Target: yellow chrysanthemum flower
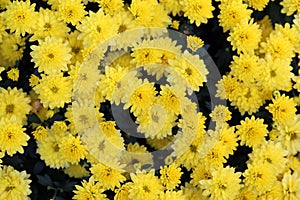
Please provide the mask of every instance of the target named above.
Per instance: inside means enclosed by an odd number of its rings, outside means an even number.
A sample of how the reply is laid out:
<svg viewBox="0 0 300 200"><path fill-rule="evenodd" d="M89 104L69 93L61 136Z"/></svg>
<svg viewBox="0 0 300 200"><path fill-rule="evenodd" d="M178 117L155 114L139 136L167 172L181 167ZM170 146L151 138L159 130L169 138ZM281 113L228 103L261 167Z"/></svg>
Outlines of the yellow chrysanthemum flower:
<svg viewBox="0 0 300 200"><path fill-rule="evenodd" d="M31 107L29 104L30 102L30 98L20 89L15 88L11 89L10 86L7 90L3 88L0 88L0 103L1 101L0 108L0 118L9 118L14 117L19 121L23 123L25 123L26 119L27 119L26 114L29 114Z"/></svg>
<svg viewBox="0 0 300 200"><path fill-rule="evenodd" d="M41 159L45 161L46 165L52 168L57 168L55 169L63 168L69 166L69 163L63 158L65 158L61 151L60 146L62 141L61 138L65 137L66 133L65 130L61 130L58 126L59 125L53 125L49 131L49 133L46 138L40 141L37 141L37 153L41 155Z"/></svg>
<svg viewBox="0 0 300 200"><path fill-rule="evenodd" d="M56 14L52 14L54 12L48 9L40 9L36 20L37 22L33 28L33 33L32 37L30 37L29 41L42 40L43 40L47 37L61 38L66 37L67 33L71 30L66 26L66 24L58 19Z"/></svg>
<svg viewBox="0 0 300 200"><path fill-rule="evenodd" d="M208 71L204 62L198 55L193 55L189 53L185 50L181 57L175 60L170 61L170 63L172 67L172 69L167 68L170 73L170 74L167 78L167 79L171 84L172 85L181 85L184 89L188 89L187 90L190 95L193 91L199 91L199 90L207 80L207 77Z"/></svg>
<svg viewBox="0 0 300 200"><path fill-rule="evenodd" d="M82 186L78 185L75 185L76 190L72 191L76 194L72 197L72 199L77 200L88 200L86 199L93 200L108 200L105 194L103 194L104 190L100 182L96 182L94 179L90 178L89 181L84 180L81 182Z"/></svg>
<svg viewBox="0 0 300 200"><path fill-rule="evenodd" d="M290 62L295 53L293 44L290 42L289 38L284 36L282 32L277 31L274 33L271 32L270 36L266 39L266 42L263 42L260 44L262 48L260 48L260 53L262 53L266 55L267 56L271 55L270 56L275 59L276 58L285 59L289 61Z"/></svg>
<svg viewBox="0 0 300 200"><path fill-rule="evenodd" d="M215 9L213 8L211 0L205 0L201 1L195 0L187 0L179 2L182 4L184 13L184 16L188 17L191 23L195 23L198 27L202 23L207 23L208 19L213 17L213 13L211 12Z"/></svg>
<svg viewBox="0 0 300 200"><path fill-rule="evenodd" d="M93 164L93 163L97 163L100 161L101 163L105 163L110 166L116 164L111 161L115 162L112 158L116 157L120 158L122 151L123 153L123 149L117 146L112 144L113 142L116 143L115 141L110 141L97 126L92 127L94 128L90 128L85 131L84 135L82 135L81 139L85 145L89 153L86 158ZM114 168L121 168L124 166L117 166ZM121 162L122 164L125 162Z"/></svg>
<svg viewBox="0 0 300 200"><path fill-rule="evenodd" d="M137 24L144 26L152 20L153 16L153 15L150 14L153 9L150 8L155 7L153 6L157 5L157 1L153 0L143 1L134 0L130 5L129 10L134 17Z"/></svg>
<svg viewBox="0 0 300 200"><path fill-rule="evenodd" d="M136 87L136 89L130 94L130 98L128 102L124 105L124 109L126 109L130 107L130 111L136 115L136 116L142 112L149 109L153 104L155 102L157 91L155 90L154 83L149 83L146 78L145 81L143 83Z"/></svg>
<svg viewBox="0 0 300 200"><path fill-rule="evenodd" d="M292 174L289 172L285 173L283 177L282 182L284 198L284 199L288 200L287 199L293 200L300 199L300 178L299 171L297 171Z"/></svg>
<svg viewBox="0 0 300 200"><path fill-rule="evenodd" d="M79 164L72 164L63 170L64 172L65 173L69 175L71 177L77 178L81 178L89 176L89 171L87 171L86 166L87 168L87 164L85 162L83 165Z"/></svg>
<svg viewBox="0 0 300 200"><path fill-rule="evenodd" d="M183 165L188 169L190 169L194 167L198 164L201 157L201 152L205 134L205 121L206 119L200 111L197 115L184 116L182 120L181 118L179 121L178 128L179 126L182 130L183 134L182 132L177 133L175 143L172 147L173 147L175 156L179 157L176 161L179 165L179 163Z"/></svg>
<svg viewBox="0 0 300 200"><path fill-rule="evenodd" d="M266 191L270 191L270 190L275 183L276 181L275 171L268 165L264 165L263 163L256 163L254 164L248 164L248 168L243 174L244 178L245 177L244 181L245 187L251 190L254 194L259 195L266 192Z"/></svg>
<svg viewBox="0 0 300 200"><path fill-rule="evenodd" d="M282 183L280 181L276 181L273 185L271 189L270 190L263 193L257 196L256 199L260 200L271 199L284 199ZM246 199L248 199L247 196Z"/></svg>
<svg viewBox="0 0 300 200"><path fill-rule="evenodd" d="M149 0L145 1L133 0L131 4L130 5L129 10L134 17L137 24L137 27L149 27L164 28L171 24L171 19L168 15L167 11L164 9L163 5L159 3L155 0Z"/></svg>
<svg viewBox="0 0 300 200"><path fill-rule="evenodd" d="M146 40L139 44L138 46L134 47L133 51L131 54L131 55L133 58L132 62L133 62L138 66L147 65L145 66L152 64L161 62L160 61L161 56L162 58L161 52L160 52L153 48L147 47L145 47L147 43L150 43L150 41ZM150 44L149 45L150 47Z"/></svg>
<svg viewBox="0 0 300 200"><path fill-rule="evenodd" d="M284 37L288 39L291 43L295 49L295 50L299 51L300 46L299 43L300 41L299 30L296 24L297 23L296 16L295 17L293 26L288 23L282 24L275 24L275 28L273 32L270 33L273 34L277 34L277 32L281 33L283 36Z"/></svg>
<svg viewBox="0 0 300 200"><path fill-rule="evenodd" d="M187 37L187 48L191 49L194 53L195 52L203 46L204 44L203 40L200 38L199 37L190 35L190 36Z"/></svg>
<svg viewBox="0 0 300 200"><path fill-rule="evenodd" d="M16 33L16 35L20 35L24 36L26 32L28 33L32 33L34 25L35 25L36 14L35 9L35 4L31 4L29 0L25 0L27 1L14 1L10 3L6 6L7 10L3 13L3 18L5 19L5 23L8 29L12 30L11 31Z"/></svg>
<svg viewBox="0 0 300 200"><path fill-rule="evenodd" d="M229 107L227 107L223 105L217 105L214 109L210 114L211 119L217 123L218 124L222 124L231 119L231 113L228 108Z"/></svg>
<svg viewBox="0 0 300 200"><path fill-rule="evenodd" d="M300 152L300 116L298 115L297 115L291 120L289 120L284 123L279 125L278 128L279 133L280 131L279 139L281 142L284 149L287 150L289 155L294 155Z"/></svg>
<svg viewBox="0 0 300 200"><path fill-rule="evenodd" d="M180 101L181 97L185 96L184 91L181 91L180 88L176 87L177 86L173 87L166 85L161 85L160 88L161 88L160 95L158 101L160 104L164 106L167 110L176 115L178 115L181 111L181 103Z"/></svg>
<svg viewBox="0 0 300 200"><path fill-rule="evenodd" d="M133 184L132 183L131 188L129 191L129 197L132 199L141 199L154 200L158 199L159 195L163 190L163 187L159 179L154 175L154 171L147 172L149 173L142 172L135 174L130 174Z"/></svg>
<svg viewBox="0 0 300 200"><path fill-rule="evenodd" d="M98 181L105 190L109 189L113 190L117 187L118 188L122 185L120 184L126 180L125 176L122 175L123 171L105 165L101 163L97 163L99 164L92 165L92 166L90 169L93 178Z"/></svg>
<svg viewBox="0 0 300 200"><path fill-rule="evenodd" d="M181 46L177 45L175 41L169 38L160 37L156 39L146 39L134 46L133 51L134 52L130 54L133 58L131 62L137 66L143 66L147 73L156 77L156 80L158 80L164 76L168 77L168 73L167 69L170 65L170 60L176 60L181 54Z"/></svg>
<svg viewBox="0 0 300 200"><path fill-rule="evenodd" d="M291 72L293 68L290 65L290 64L289 60L284 59L274 58L272 56L267 56L265 59L261 59L259 63L263 67L262 69L264 72L265 77L264 78L264 83L267 88L272 91L278 90L282 90L289 91L293 88L291 88L292 84L291 81L294 76L295 75Z"/></svg>
<svg viewBox="0 0 300 200"><path fill-rule="evenodd" d="M33 135L36 140L38 141L42 140L46 138L48 133L47 129L42 126L38 126L35 131L32 132Z"/></svg>
<svg viewBox="0 0 300 200"><path fill-rule="evenodd" d="M253 54L243 53L238 56L233 56L233 61L232 61L230 66L231 70L231 74L232 74L237 78L246 82L247 83L254 82L257 75L262 70L258 62L259 57Z"/></svg>
<svg viewBox="0 0 300 200"><path fill-rule="evenodd" d="M94 13L90 11L88 17L85 17L77 27L77 28L80 32L81 33L77 36L79 40L83 40L83 44L85 48L93 48L97 46L101 42L115 35L118 31L113 19L110 15L105 15L103 11L101 12Z"/></svg>
<svg viewBox="0 0 300 200"><path fill-rule="evenodd" d="M253 10L247 9L247 4L246 4L241 1L221 1L221 3L219 6L220 10L220 14L218 15L220 26L224 27L223 28L224 33L225 32L232 29L237 24L244 20L250 20L250 16Z"/></svg>
<svg viewBox="0 0 300 200"><path fill-rule="evenodd" d="M97 98L98 89L95 93L95 89L98 88L96 83L99 81L100 71L98 68L98 64L94 64L93 58L89 57L89 59L81 65L76 65L75 70L74 68L74 73L72 72L70 77L72 82L74 94L79 97L84 96L82 97L88 96L95 95L96 92L95 102ZM97 58L98 62L99 62L100 58L99 61Z"/></svg>
<svg viewBox="0 0 300 200"><path fill-rule="evenodd" d="M64 158L63 159L72 164L76 164L77 163L82 159L84 159L87 154L87 150L85 146L82 143L82 142L79 137L75 137L70 134L68 136L61 138L61 141L59 145L59 148Z"/></svg>
<svg viewBox="0 0 300 200"><path fill-rule="evenodd" d="M256 10L260 11L264 11L263 10L267 5L269 2L269 0L248 0L246 1L248 5Z"/></svg>
<svg viewBox="0 0 300 200"><path fill-rule="evenodd" d="M67 103L71 102L72 90L72 86L69 77L63 77L63 73L54 73L56 74L46 75L42 75L42 79L41 79L39 84L34 87L34 91L38 94L44 106L50 107L52 109L56 107L63 107L65 103Z"/></svg>
<svg viewBox="0 0 300 200"><path fill-rule="evenodd" d="M17 68L13 68L11 69L10 69L7 73L8 78L14 81L18 81L19 77L19 70Z"/></svg>
<svg viewBox="0 0 300 200"><path fill-rule="evenodd" d="M226 124L224 125L216 130L214 134L218 135L219 137L215 145L215 149L216 147L219 148L221 150L224 157L227 158L230 156L228 155L232 155L236 149L238 145L234 127L230 127Z"/></svg>
<svg viewBox="0 0 300 200"><path fill-rule="evenodd" d="M267 125L263 124L263 119L255 119L255 117L253 116L250 118L247 117L245 120L241 121L241 125L239 125L235 128L237 128L237 132L236 133L241 141L241 145L245 145L244 144L247 146L254 147L254 148L264 143L265 141L265 135L266 137L268 132L267 127Z"/></svg>
<svg viewBox="0 0 300 200"><path fill-rule="evenodd" d="M124 147L124 139L122 138L120 130L116 128L116 122L114 121L106 121L104 122L100 122L100 127L103 132L109 141L118 148L122 149L126 149Z"/></svg>
<svg viewBox="0 0 300 200"><path fill-rule="evenodd" d="M2 42L0 45L0 55L2 58L0 61L1 65L7 68L10 66L15 66L16 62L22 58L24 49L25 49L25 39L15 34L9 34L5 37L4 37Z"/></svg>
<svg viewBox="0 0 300 200"><path fill-rule="evenodd" d="M77 70L75 69L79 69L79 65L83 62L85 58L83 54L84 49L82 40L78 40L77 38L80 33L79 31L75 30L75 31L70 33L67 37L68 39L69 45L71 48L71 55L72 55L71 59L71 63L74 67L75 68L74 72ZM69 66L68 65L69 69L68 72L71 72L73 69Z"/></svg>
<svg viewBox="0 0 300 200"><path fill-rule="evenodd" d="M110 50L113 51L117 49L126 49L129 47L134 45L142 39L143 35L143 31L137 30L135 30L137 25L132 15L129 10L125 10L121 9L123 10L118 10L113 16L113 18L117 27L117 32L118 34L112 38L111 43ZM114 52L119 54L116 56L112 57L114 60L114 62L122 57L130 54L130 52L124 53L126 52ZM121 66L125 66L130 68L127 63L126 65L122 64L121 65Z"/></svg>
<svg viewBox="0 0 300 200"><path fill-rule="evenodd" d="M57 2L59 2L57 6L57 13L58 19L59 19L66 23L70 23L75 26L76 24L77 26L78 22L82 20L87 13L85 10L85 7L83 3L81 3L81 0L60 0Z"/></svg>
<svg viewBox="0 0 300 200"><path fill-rule="evenodd" d="M223 75L221 81L220 79L216 85L217 87L217 92L216 97L218 97L225 100L226 99L233 101L233 99L237 96L238 92L238 88L242 87L241 86L241 84L236 77L234 77L230 74L226 75Z"/></svg>
<svg viewBox="0 0 300 200"><path fill-rule="evenodd" d="M238 194L241 187L240 180L241 173L235 173L233 168L227 166L226 168L221 167L211 173L212 174L212 178L207 180L200 180L200 187L204 190L202 194L205 196L209 196L210 199L219 199L228 200L235 199L235 198Z"/></svg>
<svg viewBox="0 0 300 200"><path fill-rule="evenodd" d="M66 122L62 121L55 121L52 126L50 132L51 130L50 134L55 133L66 132L68 127L67 128Z"/></svg>
<svg viewBox="0 0 300 200"><path fill-rule="evenodd" d="M212 176L211 172L207 166L203 164L201 163L203 162L199 162L199 163L192 171L191 178L193 179L189 182L193 185L197 187L201 186L200 185L200 180L208 180L212 178Z"/></svg>
<svg viewBox="0 0 300 200"><path fill-rule="evenodd" d="M300 10L299 1L297 0L284 0L280 2L280 4L283 8L282 7L281 13L284 13L289 16L293 14L293 13L297 11L298 13Z"/></svg>
<svg viewBox="0 0 300 200"><path fill-rule="evenodd" d="M237 50L238 53L242 52L247 53L253 53L256 48L257 50L260 41L261 39L262 32L260 28L259 29L259 25L253 22L253 19L249 20L251 21L245 20L241 21L240 23L233 27L232 31L230 32L230 36L226 39L231 42L232 48L233 50Z"/></svg>
<svg viewBox="0 0 300 200"><path fill-rule="evenodd" d="M271 103L265 108L271 113L272 113L274 121L279 124L284 124L285 122L292 121L296 114L296 103L292 100L294 99L290 98L284 94L282 95L277 91L275 94L275 98L272 99L272 103Z"/></svg>
<svg viewBox="0 0 300 200"><path fill-rule="evenodd" d="M209 144L209 150L205 150L206 155L205 155L203 159L199 160L200 163L204 163L206 168L214 168L216 169L222 166L226 161L225 157L224 156L224 152L223 147L220 146L222 145L215 145ZM203 151L202 155L204 153Z"/></svg>
<svg viewBox="0 0 300 200"><path fill-rule="evenodd" d="M82 100L78 99L78 100L72 102L72 106L67 107L67 111L65 114L67 121L71 123L69 126L71 130L71 132L77 133L81 135L85 130L94 126L98 122L96 118L96 113L100 114L97 109L89 105L93 103L91 100L86 100L88 99Z"/></svg>
<svg viewBox="0 0 300 200"><path fill-rule="evenodd" d="M20 172L14 169L13 167L9 166L4 166L0 168L0 199L11 200L30 200L29 196L31 193L30 185L31 181L29 178L29 174L27 174L25 170Z"/></svg>
<svg viewBox="0 0 300 200"><path fill-rule="evenodd" d="M177 16L175 15L178 14L183 10L183 7L181 3L180 5L180 0L160 0L159 3L163 5L166 11L167 10L170 14L171 12L173 16ZM175 28L177 31L178 29L177 27L177 29ZM173 22L174 24L174 21Z"/></svg>
<svg viewBox="0 0 300 200"><path fill-rule="evenodd" d="M184 173L180 170L182 169L175 164L172 164L168 166L161 167L160 171L161 177L160 175L160 180L167 190L171 190L173 189L180 184L181 180L180 182L181 175Z"/></svg>
<svg viewBox="0 0 300 200"><path fill-rule="evenodd" d="M24 153L24 151L23 146L27 146L27 141L28 141L30 137L24 132L27 128L22 128L22 124L20 122L13 118L9 119L5 118L2 118L0 122L0 151L6 152L7 154L11 156L17 152Z"/></svg>
<svg viewBox="0 0 300 200"><path fill-rule="evenodd" d="M39 82L40 78L39 80L39 77L33 74L32 73L29 79L29 85L32 87L36 86Z"/></svg>
<svg viewBox="0 0 300 200"><path fill-rule="evenodd" d="M163 138L167 136L172 134L172 128L175 124L175 120L178 118L169 111L162 105L158 103L154 103L149 109L150 110L146 110L138 115L137 118L136 123L139 124L137 131L144 133L146 137L155 138Z"/></svg>
<svg viewBox="0 0 300 200"><path fill-rule="evenodd" d="M122 10L124 5L123 2L123 0L94 0L99 3L100 6L104 13L112 16L116 14Z"/></svg>
<svg viewBox="0 0 300 200"><path fill-rule="evenodd" d="M112 96L115 91L116 87L119 87L119 83L127 72L128 71L127 68L121 67L122 66L120 66L114 67L107 67L105 70L105 74L101 74L100 77L100 83L97 88L107 100L112 101Z"/></svg>
<svg viewBox="0 0 300 200"><path fill-rule="evenodd" d="M131 188L132 183L130 182L128 182L124 184L118 189L116 189L116 193L114 197L114 200L130 200L129 195L129 191Z"/></svg>
<svg viewBox="0 0 300 200"><path fill-rule="evenodd" d="M272 169L276 175L280 174L283 171L288 160L284 157L287 155L287 151L284 150L281 144L282 143L277 143L268 141L268 142L263 145L259 148L255 149L254 150L249 156L251 162L256 163L261 163L268 166L268 168L272 168Z"/></svg>
<svg viewBox="0 0 300 200"><path fill-rule="evenodd" d="M237 107L240 112L243 116L247 111L248 114L252 114L258 111L259 108L264 104L265 100L265 99L261 97L267 96L268 92L268 89L267 91L263 90L258 87L257 83L249 83L243 82L239 79L239 83L235 85L234 92L234 96L232 96L231 105Z"/></svg>
<svg viewBox="0 0 300 200"><path fill-rule="evenodd" d="M31 46L32 52L30 53L32 57L32 61L35 63L35 67L38 67L38 72L43 72L47 74L55 73L68 70L67 66L70 62L71 56L70 52L71 50L67 42L63 42L62 38L58 39L53 37L48 37L43 41L39 40L39 44L38 46L34 45Z"/></svg>

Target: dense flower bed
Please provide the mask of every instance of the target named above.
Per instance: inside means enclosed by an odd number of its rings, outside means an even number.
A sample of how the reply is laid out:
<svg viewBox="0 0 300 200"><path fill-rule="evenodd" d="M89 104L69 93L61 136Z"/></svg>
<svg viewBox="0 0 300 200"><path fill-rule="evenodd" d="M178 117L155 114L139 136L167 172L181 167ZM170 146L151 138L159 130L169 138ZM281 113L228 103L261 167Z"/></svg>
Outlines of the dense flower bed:
<svg viewBox="0 0 300 200"><path fill-rule="evenodd" d="M271 1L267 0L136 0L129 1L117 0L71 0L17 1L1 0L0 5L0 158L0 199L97 199L133 200L198 199L300 199L300 127L299 104L300 81L299 74L300 32L300 2L296 0Z"/></svg>

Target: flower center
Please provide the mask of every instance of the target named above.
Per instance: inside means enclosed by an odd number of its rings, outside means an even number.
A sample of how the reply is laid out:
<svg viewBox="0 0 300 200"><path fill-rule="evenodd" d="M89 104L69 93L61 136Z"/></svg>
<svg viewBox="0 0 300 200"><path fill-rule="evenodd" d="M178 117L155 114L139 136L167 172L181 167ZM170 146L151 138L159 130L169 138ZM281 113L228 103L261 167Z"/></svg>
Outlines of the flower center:
<svg viewBox="0 0 300 200"><path fill-rule="evenodd" d="M56 152L60 151L58 150L60 149L58 144L55 144L53 150Z"/></svg>
<svg viewBox="0 0 300 200"><path fill-rule="evenodd" d="M47 55L49 57L47 58L53 59L54 57L55 56L51 53Z"/></svg>
<svg viewBox="0 0 300 200"><path fill-rule="evenodd" d="M58 88L56 86L52 86L54 87L51 87L51 91L54 93L57 93L58 92Z"/></svg>
<svg viewBox="0 0 300 200"><path fill-rule="evenodd" d="M101 32L101 28L102 27L98 26L97 25L96 30L99 34Z"/></svg>
<svg viewBox="0 0 300 200"><path fill-rule="evenodd" d="M192 75L192 70L190 68L186 68L188 69L185 69L185 71L188 76Z"/></svg>
<svg viewBox="0 0 300 200"><path fill-rule="evenodd" d="M153 114L154 115L151 115L152 120L157 123L159 122L159 117L157 115Z"/></svg>
<svg viewBox="0 0 300 200"><path fill-rule="evenodd" d="M14 189L16 187L14 186L9 186L5 188L5 191L8 192Z"/></svg>
<svg viewBox="0 0 300 200"><path fill-rule="evenodd" d="M196 153L197 151L197 147L195 145L191 145L190 148L191 152Z"/></svg>
<svg viewBox="0 0 300 200"><path fill-rule="evenodd" d="M123 24L119 26L118 33L122 33L127 30L127 26Z"/></svg>
<svg viewBox="0 0 300 200"><path fill-rule="evenodd" d="M143 190L148 193L150 192L149 188L147 187L149 186L143 186Z"/></svg>
<svg viewBox="0 0 300 200"><path fill-rule="evenodd" d="M13 113L14 111L15 106L12 104L8 104L6 107L6 113Z"/></svg>
<svg viewBox="0 0 300 200"><path fill-rule="evenodd" d="M44 27L44 31L49 31L51 28L51 24L49 23L45 23Z"/></svg>

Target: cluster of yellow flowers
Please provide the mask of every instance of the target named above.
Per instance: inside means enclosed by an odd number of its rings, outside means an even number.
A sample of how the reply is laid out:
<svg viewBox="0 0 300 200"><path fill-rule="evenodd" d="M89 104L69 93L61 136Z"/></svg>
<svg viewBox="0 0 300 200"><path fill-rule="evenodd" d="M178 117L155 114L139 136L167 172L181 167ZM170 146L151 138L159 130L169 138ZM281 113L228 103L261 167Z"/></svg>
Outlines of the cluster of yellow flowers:
<svg viewBox="0 0 300 200"><path fill-rule="evenodd" d="M33 72L28 76L29 91L14 87L0 87L0 158L17 154L23 154L30 138L34 139L37 145L36 152L48 167L62 171L75 179L85 178L80 185L75 185L73 199L108 199L106 190L113 191L115 200L145 199L149 200L186 199L300 199L300 116L296 110L299 105L300 79L298 70L293 70L291 63L300 53L300 0L284 0L280 3L283 14L294 17L291 24L273 24L267 15L259 21L252 17L253 12L263 11L268 4L269 0L158 0L133 0L129 3L122 0L49 0L41 1L45 8L36 5L28 0L18 1L1 0L0 5L0 82L6 77L13 83L18 81L21 75L17 63L25 56L29 56L32 63L21 63ZM194 93L200 93L208 80L209 67L199 54L205 42L193 35L179 39L170 37L167 28L178 29L179 23L174 16L186 17L190 23L199 27L215 16L216 5L220 11L216 16L235 54L229 66L230 71L217 82L216 97L230 102L230 107L238 110L242 117L238 125L230 123L232 115L228 106L216 104L209 116L205 116L198 108L197 100L191 98ZM31 192L29 174L15 170L12 166L5 165L0 167L0 199L28 199ZM241 145L253 149L246 163L247 169L241 173L226 162ZM127 125L133 122L137 136L144 136L143 144L135 140L129 140L134 130L125 131ZM150 152L162 150L171 152L162 158L163 164L157 167L155 154ZM272 117L272 127L262 117L256 114L262 109ZM59 112L64 118L51 124L45 123ZM103 113L103 105L111 105L111 111L115 119L107 117L108 109ZM37 116L39 122L28 122L28 114ZM91 2L97 9L93 11L86 9ZM211 118L214 128L206 126ZM188 176L188 181L183 181L183 176ZM131 113L124 117L124 112ZM127 122L126 117L132 121Z"/></svg>

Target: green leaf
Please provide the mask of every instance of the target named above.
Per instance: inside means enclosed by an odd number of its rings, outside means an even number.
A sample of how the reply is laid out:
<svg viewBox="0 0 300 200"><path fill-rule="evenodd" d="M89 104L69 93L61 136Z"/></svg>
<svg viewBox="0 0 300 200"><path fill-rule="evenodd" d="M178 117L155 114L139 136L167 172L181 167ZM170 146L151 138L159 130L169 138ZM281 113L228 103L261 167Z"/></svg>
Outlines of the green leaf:
<svg viewBox="0 0 300 200"><path fill-rule="evenodd" d="M38 174L41 173L45 166L44 162L39 161L37 162L36 163L34 166L33 171L34 174Z"/></svg>
<svg viewBox="0 0 300 200"><path fill-rule="evenodd" d="M72 191L75 184L77 184L77 182L73 181L69 181L71 182L67 181L64 186L64 188L63 186L64 191L69 192L67 191Z"/></svg>
<svg viewBox="0 0 300 200"><path fill-rule="evenodd" d="M41 123L41 122L40 120L36 114L32 113L32 114L27 115L28 121L31 123Z"/></svg>
<svg viewBox="0 0 300 200"><path fill-rule="evenodd" d="M55 200L65 200L65 198L58 196L56 196Z"/></svg>
<svg viewBox="0 0 300 200"><path fill-rule="evenodd" d="M38 182L38 183L44 186L49 186L53 187L52 179L51 178L49 175L45 174L44 176L38 175L37 174Z"/></svg>

